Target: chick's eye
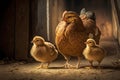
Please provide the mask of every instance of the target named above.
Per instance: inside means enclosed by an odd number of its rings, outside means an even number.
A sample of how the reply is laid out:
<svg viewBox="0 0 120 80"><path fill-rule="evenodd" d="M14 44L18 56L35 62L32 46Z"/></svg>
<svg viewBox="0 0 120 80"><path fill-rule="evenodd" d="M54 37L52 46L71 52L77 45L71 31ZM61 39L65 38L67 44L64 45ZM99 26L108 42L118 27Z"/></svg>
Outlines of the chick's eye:
<svg viewBox="0 0 120 80"><path fill-rule="evenodd" d="M40 40L35 40L38 41Z"/></svg>

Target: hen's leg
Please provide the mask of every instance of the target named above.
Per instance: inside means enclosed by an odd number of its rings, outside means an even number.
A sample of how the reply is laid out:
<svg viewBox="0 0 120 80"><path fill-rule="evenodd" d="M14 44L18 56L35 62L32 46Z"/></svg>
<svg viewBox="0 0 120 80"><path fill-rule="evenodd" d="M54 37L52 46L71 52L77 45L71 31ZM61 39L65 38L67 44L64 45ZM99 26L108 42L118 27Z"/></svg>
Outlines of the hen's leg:
<svg viewBox="0 0 120 80"><path fill-rule="evenodd" d="M64 65L65 68L73 68L73 66L69 64L70 58L70 56L64 55L64 57L66 61L66 63Z"/></svg>
<svg viewBox="0 0 120 80"><path fill-rule="evenodd" d="M39 67L36 68L40 69L44 67L44 63L41 63Z"/></svg>
<svg viewBox="0 0 120 80"><path fill-rule="evenodd" d="M76 66L77 70L80 66L80 62L81 58L82 57L78 56L78 62Z"/></svg>
<svg viewBox="0 0 120 80"><path fill-rule="evenodd" d="M89 61L91 65L91 68L93 68L93 61Z"/></svg>
<svg viewBox="0 0 120 80"><path fill-rule="evenodd" d="M38 69L45 68L45 69L48 68L50 63L41 63L39 67L38 68Z"/></svg>

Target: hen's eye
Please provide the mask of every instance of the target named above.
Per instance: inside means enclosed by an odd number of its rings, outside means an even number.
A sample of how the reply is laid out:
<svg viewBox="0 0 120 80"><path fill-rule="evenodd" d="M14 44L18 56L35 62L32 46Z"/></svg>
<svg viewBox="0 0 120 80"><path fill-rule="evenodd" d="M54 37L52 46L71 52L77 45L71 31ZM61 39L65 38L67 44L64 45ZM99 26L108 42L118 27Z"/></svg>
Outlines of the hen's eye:
<svg viewBox="0 0 120 80"><path fill-rule="evenodd" d="M66 17L69 18L71 18L71 16Z"/></svg>

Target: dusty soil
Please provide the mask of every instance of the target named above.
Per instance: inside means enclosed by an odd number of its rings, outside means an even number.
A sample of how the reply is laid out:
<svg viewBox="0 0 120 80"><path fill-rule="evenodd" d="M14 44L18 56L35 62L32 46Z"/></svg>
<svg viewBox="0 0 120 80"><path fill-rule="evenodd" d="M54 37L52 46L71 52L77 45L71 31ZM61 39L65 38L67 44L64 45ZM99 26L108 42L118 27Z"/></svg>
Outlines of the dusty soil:
<svg viewBox="0 0 120 80"><path fill-rule="evenodd" d="M91 69L89 68L90 64L85 59L81 60L81 67L78 69L66 69L62 67L64 65L65 61L63 58L58 59L50 64L49 69L38 69L38 68L40 64L39 62L30 62L32 61L25 62L21 61L23 62L14 61L9 63L10 64L5 64L5 62L4 61L0 61L0 80L120 80L120 47L119 47L117 42L115 43L114 43L111 41L107 42L109 41L103 42L101 41L100 45L107 50L109 55L102 61L101 65L101 69L99 69L96 67L95 67ZM73 65L74 65L78 62L77 61L76 59L72 59L70 63ZM97 66L97 63L94 63L95 66ZM113 55L114 53L114 57Z"/></svg>
<svg viewBox="0 0 120 80"><path fill-rule="evenodd" d="M16 62L9 64L4 64L0 65L0 80L120 80L120 61L116 59L118 58L112 57L109 57L105 58L101 64L101 69L99 69L96 67L92 69L88 68L89 64L86 60L82 60L81 63L81 68L77 69L65 69L62 67L65 62L64 58L63 60L57 60L50 64L49 69L40 69L36 68L41 64L37 62L33 63ZM72 61L71 59L71 64L75 65L77 61L73 59ZM93 64L96 66L97 66L97 63Z"/></svg>

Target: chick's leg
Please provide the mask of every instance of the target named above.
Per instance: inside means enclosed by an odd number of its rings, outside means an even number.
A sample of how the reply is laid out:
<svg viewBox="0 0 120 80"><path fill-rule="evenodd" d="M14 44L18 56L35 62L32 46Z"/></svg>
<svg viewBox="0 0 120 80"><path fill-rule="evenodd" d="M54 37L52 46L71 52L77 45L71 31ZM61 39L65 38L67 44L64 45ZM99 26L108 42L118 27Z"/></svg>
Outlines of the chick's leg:
<svg viewBox="0 0 120 80"><path fill-rule="evenodd" d="M48 62L46 66L46 68L48 68L50 64L50 62Z"/></svg>
<svg viewBox="0 0 120 80"><path fill-rule="evenodd" d="M65 60L66 58L66 63L64 65L65 68L73 68L73 66L69 64L70 58L70 56L65 55L67 56L64 55Z"/></svg>
<svg viewBox="0 0 120 80"><path fill-rule="evenodd" d="M98 67L100 70L101 66L100 65L101 61L98 61Z"/></svg>
<svg viewBox="0 0 120 80"><path fill-rule="evenodd" d="M81 59L80 58L82 57L78 56L78 62L76 66L77 70L80 66L80 61Z"/></svg>

